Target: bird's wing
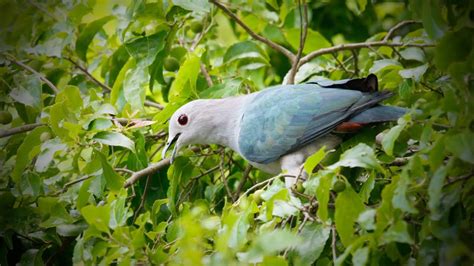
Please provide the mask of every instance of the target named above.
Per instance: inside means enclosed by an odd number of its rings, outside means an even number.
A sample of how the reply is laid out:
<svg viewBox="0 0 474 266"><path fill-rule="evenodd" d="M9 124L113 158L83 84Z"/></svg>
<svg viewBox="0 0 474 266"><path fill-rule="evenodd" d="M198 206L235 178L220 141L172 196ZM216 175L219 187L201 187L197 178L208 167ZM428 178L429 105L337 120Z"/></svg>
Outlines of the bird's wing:
<svg viewBox="0 0 474 266"><path fill-rule="evenodd" d="M242 155L250 161L260 163L268 163L276 160L286 154L297 150L331 131L338 125L352 116L361 112L390 96L387 92L379 92L364 93L360 91L343 89L323 88L316 84L301 84L295 85L279 86L267 89L259 93L245 108L241 122L238 139L239 149Z"/></svg>

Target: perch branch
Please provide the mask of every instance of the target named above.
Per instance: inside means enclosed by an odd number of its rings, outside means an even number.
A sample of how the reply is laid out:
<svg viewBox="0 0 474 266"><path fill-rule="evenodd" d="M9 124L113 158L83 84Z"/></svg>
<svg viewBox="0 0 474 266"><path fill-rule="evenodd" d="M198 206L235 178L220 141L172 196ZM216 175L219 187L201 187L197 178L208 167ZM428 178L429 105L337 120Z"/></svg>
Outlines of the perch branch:
<svg viewBox="0 0 474 266"><path fill-rule="evenodd" d="M302 1L298 1L298 7L300 15L300 41L298 50L295 58L292 64L290 72L288 79L288 84L294 84L294 80L298 69L299 63L300 60L303 53L304 47L306 41L308 25L308 13L307 6L306 2L303 0Z"/></svg>
<svg viewBox="0 0 474 266"><path fill-rule="evenodd" d="M129 187L135 183L141 178L148 175L152 174L165 167L169 165L170 165L170 159L166 158L139 171L133 173L130 178L127 179L124 185L125 189Z"/></svg>
<svg viewBox="0 0 474 266"><path fill-rule="evenodd" d="M210 0L210 2L217 6L219 8L230 17L238 24L250 35L255 39L269 46L273 49L283 54L293 63L295 60L295 55L290 51L284 47L260 35L256 33L252 30L229 9L224 5L220 2L216 0Z"/></svg>
<svg viewBox="0 0 474 266"><path fill-rule="evenodd" d="M22 133L33 130L34 128L45 125L46 124L40 123L34 123L32 124L28 124L21 126L13 128L6 130L0 130L0 138L8 137L9 136Z"/></svg>
<svg viewBox="0 0 474 266"><path fill-rule="evenodd" d="M43 82L55 92L53 93L57 94L59 91L59 89L49 80L42 74L38 72L29 66L23 63L18 60L13 56L7 53L3 53L3 54L9 61L26 70L39 77L39 79Z"/></svg>
<svg viewBox="0 0 474 266"><path fill-rule="evenodd" d="M71 58L67 57L66 59L69 61L77 68L82 72L93 82L97 85L101 87L104 91L110 92L113 90L109 86L95 78L89 71ZM155 102L147 100L145 100L144 105L147 106L156 108L162 110L163 106Z"/></svg>

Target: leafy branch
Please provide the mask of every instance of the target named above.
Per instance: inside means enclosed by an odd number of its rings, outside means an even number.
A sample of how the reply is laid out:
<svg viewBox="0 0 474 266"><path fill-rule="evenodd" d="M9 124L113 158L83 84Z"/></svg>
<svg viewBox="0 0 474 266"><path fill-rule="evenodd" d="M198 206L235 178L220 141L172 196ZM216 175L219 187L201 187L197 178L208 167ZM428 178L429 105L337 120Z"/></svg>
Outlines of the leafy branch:
<svg viewBox="0 0 474 266"><path fill-rule="evenodd" d="M66 59L70 62L78 69L82 72L93 82L107 92L111 92L113 90L109 86L95 78L87 69L71 58L67 57ZM144 105L147 106L156 108L162 110L163 106L155 102L149 100L145 100Z"/></svg>
<svg viewBox="0 0 474 266"><path fill-rule="evenodd" d="M2 53L6 58L7 60L24 69L27 70L38 77L42 82L44 82L47 86L51 88L56 95L59 91L59 89L49 80L42 74L38 72L29 66L16 59L14 56L7 53Z"/></svg>
<svg viewBox="0 0 474 266"><path fill-rule="evenodd" d="M283 54L291 61L291 67L287 81L288 84L294 84L294 81L296 74L301 66L319 56L347 50L354 51L363 48L369 48L385 46L386 47L418 47L422 48L427 47L434 47L434 44L430 43L415 43L391 42L390 39L397 30L407 25L420 23L422 23L416 20L409 20L401 21L390 29L381 41L371 41L355 43L342 44L326 48L319 49L308 54L302 57L303 50L306 39L308 23L307 6L306 1L299 2L298 0L301 25L300 42L296 55L284 47L256 33L235 14L230 9L220 2L216 0L211 0L209 1L218 7L238 24L251 36L255 39L267 45L274 50ZM358 59L353 59L356 64Z"/></svg>
<svg viewBox="0 0 474 266"><path fill-rule="evenodd" d="M21 126L13 128L6 130L0 130L0 138L2 138L17 134L19 134L30 131L36 128L37 127L45 125L44 123L31 123L33 124L28 124Z"/></svg>
<svg viewBox="0 0 474 266"><path fill-rule="evenodd" d="M273 49L285 55L291 62L295 61L296 57L293 53L284 47L258 34L251 30L249 26L247 25L236 15L228 8L223 4L220 2L216 0L210 0L210 2L217 6L219 8L230 17L237 23L250 35L255 39L269 46Z"/></svg>

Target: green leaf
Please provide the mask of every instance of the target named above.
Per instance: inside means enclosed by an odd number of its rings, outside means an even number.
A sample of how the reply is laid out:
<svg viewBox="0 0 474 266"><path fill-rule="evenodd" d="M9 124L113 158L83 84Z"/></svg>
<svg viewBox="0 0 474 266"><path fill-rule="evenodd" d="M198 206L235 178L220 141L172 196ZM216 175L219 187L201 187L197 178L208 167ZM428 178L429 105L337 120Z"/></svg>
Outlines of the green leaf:
<svg viewBox="0 0 474 266"><path fill-rule="evenodd" d="M357 15L360 15L365 9L367 4L367 0L346 0L346 4L349 9Z"/></svg>
<svg viewBox="0 0 474 266"><path fill-rule="evenodd" d="M109 62L109 69L108 69L109 77L108 82L109 86L113 86L117 77L122 69L129 59L130 55L127 50L124 44L116 50L115 51L112 55ZM104 72L107 69L107 68L104 68Z"/></svg>
<svg viewBox="0 0 474 266"><path fill-rule="evenodd" d="M393 198L392 199L392 203L393 207L397 208L406 212L414 214L418 213L418 211L414 206L407 194L408 192L410 181L410 177L409 177L406 169L404 170L403 170L402 174L398 180L396 189L395 189Z"/></svg>
<svg viewBox="0 0 474 266"><path fill-rule="evenodd" d="M186 157L177 157L174 162L168 170L168 177L170 184L167 192L167 196L169 200L168 205L172 214L177 215L176 202L178 199L179 186L186 180L190 178L193 173L194 167L190 160Z"/></svg>
<svg viewBox="0 0 474 266"><path fill-rule="evenodd" d="M79 58L80 58L85 61L87 61L87 52L88 48L94 37L102 28L109 21L115 17L111 16L107 16L102 18L101 18L90 23L82 30L76 42L76 52Z"/></svg>
<svg viewBox="0 0 474 266"><path fill-rule="evenodd" d="M304 166L306 173L311 174L316 166L323 160L326 154L325 151L325 146L324 146L321 148L315 153L306 159Z"/></svg>
<svg viewBox="0 0 474 266"><path fill-rule="evenodd" d="M110 218L110 205L98 206L89 205L81 209L81 213L84 218L88 224L93 226L98 230L102 232L109 233L109 228L108 226Z"/></svg>
<svg viewBox="0 0 474 266"><path fill-rule="evenodd" d="M210 10L211 4L206 0L196 0L192 1L182 0L172 0L173 4L181 7L185 9L190 11L194 11L204 13L208 13Z"/></svg>
<svg viewBox="0 0 474 266"><path fill-rule="evenodd" d="M40 226L46 228L54 227L63 224L72 223L73 219L68 213L65 208L65 203L60 202L57 197L42 197L38 199L38 212L42 217L42 221Z"/></svg>
<svg viewBox="0 0 474 266"><path fill-rule="evenodd" d="M246 58L252 58L261 59L264 63L268 63L268 57L265 52L262 48L252 41L246 41L240 42L235 44L228 48L225 54L223 59L225 63L229 64L234 61Z"/></svg>
<svg viewBox="0 0 474 266"><path fill-rule="evenodd" d="M292 248L298 246L302 242L301 238L288 231L284 230L277 230L279 229L268 232L265 232L257 236L248 251L244 253L238 253L237 255L240 261L248 263L255 263L262 262L264 256L273 255L288 248Z"/></svg>
<svg viewBox="0 0 474 266"><path fill-rule="evenodd" d="M101 162L103 174L105 178L107 185L110 189L112 191L119 191L122 187L124 183L124 178L116 173L103 154L96 150L94 155L98 156Z"/></svg>
<svg viewBox="0 0 474 266"><path fill-rule="evenodd" d="M41 84L39 77L35 75L22 75L15 77L15 87L10 91L9 96L13 98L16 101L21 103L32 107L38 109L40 109L42 105L41 99L41 95L42 91Z"/></svg>
<svg viewBox="0 0 474 266"><path fill-rule="evenodd" d="M442 211L441 206L442 208L441 200L443 195L442 191L447 174L448 170L448 166L440 166L437 170L433 175L430 181L428 188L428 193L429 199L427 204L430 210L430 216L432 220L437 220L441 219Z"/></svg>
<svg viewBox="0 0 474 266"><path fill-rule="evenodd" d="M130 65L130 69L126 73L123 84L123 90L124 96L126 100L131 106L133 110L139 110L143 109L144 104L146 95L146 86L148 85L149 79L148 67L144 67L143 65L136 66L134 65Z"/></svg>
<svg viewBox="0 0 474 266"><path fill-rule="evenodd" d="M410 78L417 82L419 82L425 73L428 68L428 64L425 64L420 66L408 69L404 69L399 71L400 76L407 79Z"/></svg>
<svg viewBox="0 0 474 266"><path fill-rule="evenodd" d="M196 95L196 83L198 75L200 71L200 62L199 57L193 54L189 54L187 58L182 65L177 73L175 81L172 83L169 94L169 98L170 102L176 102L184 100Z"/></svg>
<svg viewBox="0 0 474 266"><path fill-rule="evenodd" d="M422 49L421 48L413 47L409 47L400 51L400 55L406 60L413 60L421 62L425 62L425 55Z"/></svg>
<svg viewBox="0 0 474 266"><path fill-rule="evenodd" d="M133 213L126 205L127 194L125 190L121 190L121 191L118 196L115 200L111 202L110 207L111 211L109 223L109 228L114 229L118 227L123 226L126 224L127 219L133 215Z"/></svg>
<svg viewBox="0 0 474 266"><path fill-rule="evenodd" d="M397 70L402 69L402 68L401 64L397 61L392 59L383 59L375 61L373 65L369 70L370 73L375 73L379 72L383 70L385 71L386 70L396 69Z"/></svg>
<svg viewBox="0 0 474 266"><path fill-rule="evenodd" d="M445 148L450 152L460 159L469 163L474 164L474 133L470 132L465 132L450 136L445 139Z"/></svg>
<svg viewBox="0 0 474 266"><path fill-rule="evenodd" d="M332 172L321 172L321 174L319 178L319 184L316 189L316 197L318 201L319 205L317 212L319 218L324 221L327 221L329 217L328 210L328 206L330 194L330 190L333 182L335 178L335 174ZM319 172L318 175L319 177Z"/></svg>
<svg viewBox="0 0 474 266"><path fill-rule="evenodd" d="M41 142L40 137L42 133L48 131L48 127L38 127L31 131L25 138L22 143L19 147L16 154L16 162L13 170L11 174L12 178L14 182L19 182L23 172L29 163L31 163L33 158L40 152L40 146Z"/></svg>
<svg viewBox="0 0 474 266"><path fill-rule="evenodd" d="M152 35L142 37L130 42L126 43L124 46L127 51L131 56L135 58L137 64L143 67L151 65L155 59L157 55L164 47L166 43L166 39L167 31L161 31Z"/></svg>
<svg viewBox="0 0 474 266"><path fill-rule="evenodd" d="M399 220L394 224L385 232L384 233L382 237L382 243L384 244L392 242L397 242L402 243L413 244L413 240L408 231L408 227L406 222L402 220Z"/></svg>
<svg viewBox="0 0 474 266"><path fill-rule="evenodd" d="M100 143L112 146L118 146L126 148L130 150L130 151L134 151L135 147L134 146L134 142L130 139L121 133L115 132L98 132L100 133L95 134L93 138L95 140Z"/></svg>
<svg viewBox="0 0 474 266"><path fill-rule="evenodd" d="M302 243L296 247L296 251L297 251L300 257L301 261L297 264L301 263L305 265L312 265L320 256L324 248L329 237L331 231L331 227L321 224L315 223L311 223L305 225L302 229L299 235L302 237Z"/></svg>
<svg viewBox="0 0 474 266"><path fill-rule="evenodd" d="M363 201L364 203L368 203L371 193L375 186L375 177L376 175L374 171L372 171L367 179L363 184L360 190L359 195Z"/></svg>
<svg viewBox="0 0 474 266"><path fill-rule="evenodd" d="M358 249L353 253L352 257L352 261L353 265L358 266L362 266L367 265L369 254L369 247L363 247Z"/></svg>
<svg viewBox="0 0 474 266"><path fill-rule="evenodd" d="M384 136L382 140L382 147L387 154L388 155L392 156L395 143L400 134L404 129L406 125L406 123L402 123L390 129Z"/></svg>
<svg viewBox="0 0 474 266"><path fill-rule="evenodd" d="M334 169L342 166L354 168L355 167L360 167L368 169L374 169L384 173L384 170L379 163L376 158L374 152L372 148L363 143L361 143L356 146L344 152L341 156L340 160L336 163L328 167L330 169Z"/></svg>
<svg viewBox="0 0 474 266"><path fill-rule="evenodd" d="M35 163L35 167L36 171L41 172L43 172L47 170L54 157L55 153L59 151L63 151L67 149L67 145L60 142L59 139L55 138L56 139L52 139L45 142L41 145L41 151L37 158Z"/></svg>
<svg viewBox="0 0 474 266"><path fill-rule="evenodd" d="M359 196L354 191L349 185L343 192L338 193L335 203L335 220L336 228L341 240L345 247L347 247L351 244L354 239L354 225L358 218L360 213L361 213L365 210L365 206Z"/></svg>

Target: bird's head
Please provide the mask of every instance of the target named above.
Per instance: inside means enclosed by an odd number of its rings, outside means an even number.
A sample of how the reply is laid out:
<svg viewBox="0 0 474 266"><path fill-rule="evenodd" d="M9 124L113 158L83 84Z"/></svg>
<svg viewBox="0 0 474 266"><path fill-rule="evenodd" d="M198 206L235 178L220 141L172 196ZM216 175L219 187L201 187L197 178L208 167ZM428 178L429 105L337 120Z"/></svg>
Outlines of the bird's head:
<svg viewBox="0 0 474 266"><path fill-rule="evenodd" d="M208 108L210 104L209 100L196 100L188 103L178 109L170 118L169 123L168 140L162 152L162 158L165 158L167 150L175 143L170 159L172 163L178 151L183 147L192 144L205 144L206 134L209 134L213 130L213 126L209 123L210 117Z"/></svg>

